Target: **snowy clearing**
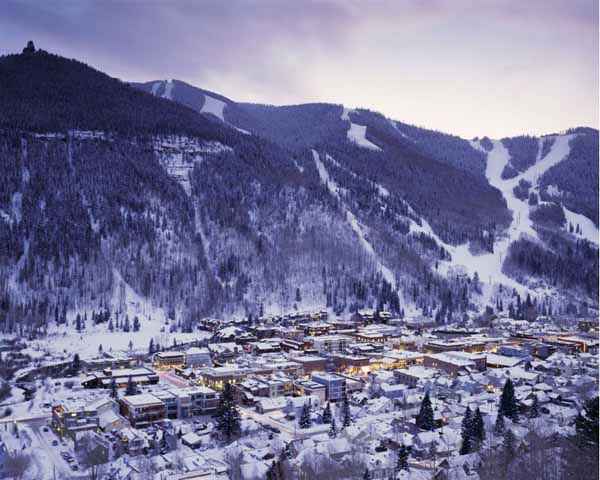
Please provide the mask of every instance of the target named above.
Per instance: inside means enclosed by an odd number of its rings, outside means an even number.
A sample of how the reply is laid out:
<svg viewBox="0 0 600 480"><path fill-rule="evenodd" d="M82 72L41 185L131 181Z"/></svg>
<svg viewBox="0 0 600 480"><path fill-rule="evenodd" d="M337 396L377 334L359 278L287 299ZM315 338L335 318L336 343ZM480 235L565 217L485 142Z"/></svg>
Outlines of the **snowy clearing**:
<svg viewBox="0 0 600 480"><path fill-rule="evenodd" d="M91 322L91 310L78 312L82 315L86 312L88 320L84 331L78 333L74 328L75 311L69 314L69 324L50 329L46 338L30 341L29 346L24 353L48 352L46 356L54 355L60 356L67 352L78 352L82 358L90 358L98 354L98 349L101 344L104 352L129 352L131 343L133 351L147 349L151 338L163 345L172 345L174 340L179 343L196 340L202 337L202 332L189 333L169 332L170 325L173 321L167 319L167 315L164 309L152 304L149 300L137 294L130 285L125 282L116 267L113 271L113 290L110 302L111 312L121 312L121 318L128 316L131 322L137 316L140 321L140 330L136 332L109 331L106 323L95 325Z"/></svg>
<svg viewBox="0 0 600 480"><path fill-rule="evenodd" d="M340 118L342 121L346 121L350 122L350 126L347 132L347 138L352 142L362 147L372 149L372 150L381 151L381 148L366 139L366 131L367 127L365 126L352 123L349 116L350 110L343 106L343 110Z"/></svg>
<svg viewBox="0 0 600 480"><path fill-rule="evenodd" d="M170 80L166 80L165 89L164 94L163 92L162 98L166 98L167 99L172 100L172 92L174 84L172 79L168 79Z"/></svg>
<svg viewBox="0 0 600 480"><path fill-rule="evenodd" d="M573 225L574 228L579 225L581 232L580 236L585 239L597 245L599 244L599 230L589 218L581 214L576 213L569 210L563 205L562 208L567 222L565 226L566 231L569 227L569 223Z"/></svg>
<svg viewBox="0 0 600 480"><path fill-rule="evenodd" d="M225 106L225 102L217 99L206 94L204 96L205 100L201 110L201 113L211 114L215 116L224 122L223 110Z"/></svg>

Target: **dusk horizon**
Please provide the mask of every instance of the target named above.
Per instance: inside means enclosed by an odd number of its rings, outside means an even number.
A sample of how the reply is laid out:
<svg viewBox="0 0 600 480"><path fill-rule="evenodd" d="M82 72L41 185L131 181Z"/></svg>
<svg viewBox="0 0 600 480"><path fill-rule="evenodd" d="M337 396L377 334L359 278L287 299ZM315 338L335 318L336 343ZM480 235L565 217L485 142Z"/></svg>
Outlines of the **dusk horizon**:
<svg viewBox="0 0 600 480"><path fill-rule="evenodd" d="M17 53L29 39L45 50L71 58L77 58L124 81L142 82L172 78L225 95L235 101L284 105L323 102L375 110L400 121L469 138L487 136L498 138L523 134L537 135L555 133L579 126L598 127L598 4L590 0L522 2L500 1L474 5L464 1L378 2L363 8L360 2L316 1L293 3L237 1L224 4L209 2L167 2L142 4L138 2L40 2L11 0L5 3L0 25L4 32L0 54Z"/></svg>

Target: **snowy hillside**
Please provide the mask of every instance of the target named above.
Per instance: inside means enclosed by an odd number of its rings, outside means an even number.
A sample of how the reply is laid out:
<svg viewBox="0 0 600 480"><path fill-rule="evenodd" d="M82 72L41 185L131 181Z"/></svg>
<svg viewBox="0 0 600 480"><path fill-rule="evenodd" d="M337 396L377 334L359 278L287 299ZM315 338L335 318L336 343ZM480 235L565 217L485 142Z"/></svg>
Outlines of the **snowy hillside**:
<svg viewBox="0 0 600 480"><path fill-rule="evenodd" d="M286 106L241 103L175 79L128 85L75 61L41 52L30 57L2 56L2 123L15 126L0 133L1 190L0 201L0 238L7 247L0 252L1 324L5 331L35 336L50 334L77 342L68 333L76 313L88 315L86 330L100 336L108 333L108 318L113 320L114 347L121 348L132 339L121 314L137 317L148 338L164 333L192 334L199 319L207 315L242 317L326 307L332 314L345 315L362 308L387 308L395 315L411 312L449 322L480 314L483 308L529 294L542 303L560 309L597 306L598 274L597 161L598 131L578 128L562 134L492 140L486 137L473 140L412 126L365 109L322 103ZM113 292L120 283L141 309L119 308L118 327Z"/></svg>

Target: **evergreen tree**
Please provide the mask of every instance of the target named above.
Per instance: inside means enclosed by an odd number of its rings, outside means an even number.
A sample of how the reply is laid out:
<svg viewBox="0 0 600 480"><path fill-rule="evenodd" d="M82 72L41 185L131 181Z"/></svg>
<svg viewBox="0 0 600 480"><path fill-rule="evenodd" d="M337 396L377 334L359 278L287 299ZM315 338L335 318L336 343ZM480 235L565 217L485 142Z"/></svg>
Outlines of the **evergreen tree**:
<svg viewBox="0 0 600 480"><path fill-rule="evenodd" d="M474 414L472 422L472 433L473 447L478 451L485 439L486 434L485 431L485 426L480 409L477 407Z"/></svg>
<svg viewBox="0 0 600 480"><path fill-rule="evenodd" d="M592 447L598 450L599 440L599 397L595 397L585 403L583 412L579 413L575 420L576 439L579 446L584 447Z"/></svg>
<svg viewBox="0 0 600 480"><path fill-rule="evenodd" d="M308 402L303 405L303 406L300 418L299 423L300 428L305 429L309 428L312 426L311 415L311 410L310 403Z"/></svg>
<svg viewBox="0 0 600 480"><path fill-rule="evenodd" d="M404 470L409 471L409 466L408 462L410 451L410 447L408 447L403 444L401 444L398 450L397 454L396 473L400 472L400 471Z"/></svg>
<svg viewBox="0 0 600 480"><path fill-rule="evenodd" d="M266 480L283 480L283 479L280 475L278 463L275 459L267 471L266 476Z"/></svg>
<svg viewBox="0 0 600 480"><path fill-rule="evenodd" d="M114 376L111 381L111 392L110 394L111 398L116 399L114 400L118 399L118 390Z"/></svg>
<svg viewBox="0 0 600 480"><path fill-rule="evenodd" d="M343 427L347 427L351 425L352 421L351 416L349 403L348 398L346 393L344 391L344 395L342 399L342 413Z"/></svg>
<svg viewBox="0 0 600 480"><path fill-rule="evenodd" d="M151 356L155 351L154 341L152 337L149 342L148 352Z"/></svg>
<svg viewBox="0 0 600 480"><path fill-rule="evenodd" d="M431 431L434 430L434 415L432 406L429 394L429 392L426 392L421 404L420 410L416 418L416 423L417 427L423 430Z"/></svg>
<svg viewBox="0 0 600 480"><path fill-rule="evenodd" d="M129 376L127 384L125 394L129 396L130 395L136 395L137 393L137 387L131 376Z"/></svg>
<svg viewBox="0 0 600 480"><path fill-rule="evenodd" d="M579 413L575 420L575 434L566 441L563 451L564 459L564 478L571 480L599 478L599 467L600 463L599 454L599 418L598 411L599 399L596 397L585 403L583 412Z"/></svg>
<svg viewBox="0 0 600 480"><path fill-rule="evenodd" d="M133 326L133 330L134 332L138 332L140 329L140 321L138 317L136 316L134 317Z"/></svg>
<svg viewBox="0 0 600 480"><path fill-rule="evenodd" d="M29 40L25 48L23 48L22 53L25 54L31 54L35 53L35 47L33 41Z"/></svg>
<svg viewBox="0 0 600 480"><path fill-rule="evenodd" d="M332 415L329 401L323 411L322 418L322 422L323 424L327 424L331 423L332 419Z"/></svg>
<svg viewBox="0 0 600 480"><path fill-rule="evenodd" d="M516 442L515 437L511 429L507 428L504 433L503 438L503 449L505 454L508 459L512 459L514 457L516 450Z"/></svg>
<svg viewBox="0 0 600 480"><path fill-rule="evenodd" d="M468 405L462 421L461 430L461 437L462 441L460 451L459 450L460 455L470 454L473 450L473 440L472 436L473 432L473 421L471 409Z"/></svg>
<svg viewBox="0 0 600 480"><path fill-rule="evenodd" d="M337 436L337 430L336 425L335 418L332 418L330 428L328 433L330 438L336 438Z"/></svg>
<svg viewBox="0 0 600 480"><path fill-rule="evenodd" d="M539 412L538 399L537 395L534 394L534 399L533 397L532 405L529 412L529 418L536 418L540 416Z"/></svg>
<svg viewBox="0 0 600 480"><path fill-rule="evenodd" d="M77 312L75 324L77 332L81 332L82 330L82 324L81 315L78 313Z"/></svg>
<svg viewBox="0 0 600 480"><path fill-rule="evenodd" d="M504 416L499 413L496 420L494 428L494 433L498 435L500 435L504 434L505 429Z"/></svg>
<svg viewBox="0 0 600 480"><path fill-rule="evenodd" d="M79 372L81 368L81 364L80 357L78 353L75 353L73 357L72 366L72 370L77 373L78 372Z"/></svg>
<svg viewBox="0 0 600 480"><path fill-rule="evenodd" d="M285 445L284 449L283 453L284 451L285 456L289 459L293 458L293 451L292 444L291 442L287 442Z"/></svg>
<svg viewBox="0 0 600 480"><path fill-rule="evenodd" d="M371 480L372 477L371 476L369 469L367 468L364 473L362 478L364 479L362 480Z"/></svg>
<svg viewBox="0 0 600 480"><path fill-rule="evenodd" d="M232 438L240 433L241 427L240 415L237 406L235 402L233 388L231 384L227 382L221 395L216 415L217 419L217 428L226 438L229 442Z"/></svg>
<svg viewBox="0 0 600 480"><path fill-rule="evenodd" d="M501 396L499 408L499 414L500 414L516 422L518 419L518 409L515 396L514 387L512 382L510 378L508 378L505 383Z"/></svg>

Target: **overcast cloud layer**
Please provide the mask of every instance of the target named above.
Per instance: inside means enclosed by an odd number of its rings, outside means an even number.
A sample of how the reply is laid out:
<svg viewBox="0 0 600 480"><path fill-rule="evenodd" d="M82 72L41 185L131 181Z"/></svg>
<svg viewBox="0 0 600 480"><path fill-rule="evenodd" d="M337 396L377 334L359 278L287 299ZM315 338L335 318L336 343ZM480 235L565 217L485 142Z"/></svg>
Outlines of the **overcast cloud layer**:
<svg viewBox="0 0 600 480"><path fill-rule="evenodd" d="M357 2L351 0L329 1L282 0L248 1L85 1L24 1L4 0L0 17L0 54L19 52L29 38L48 51L79 59L114 76L135 81L174 78L221 93L235 100L277 104L324 101L374 109L396 119L470 137L485 135L496 137L525 133L548 133L574 126L598 124L598 0L543 0L530 1L442 0Z"/></svg>

